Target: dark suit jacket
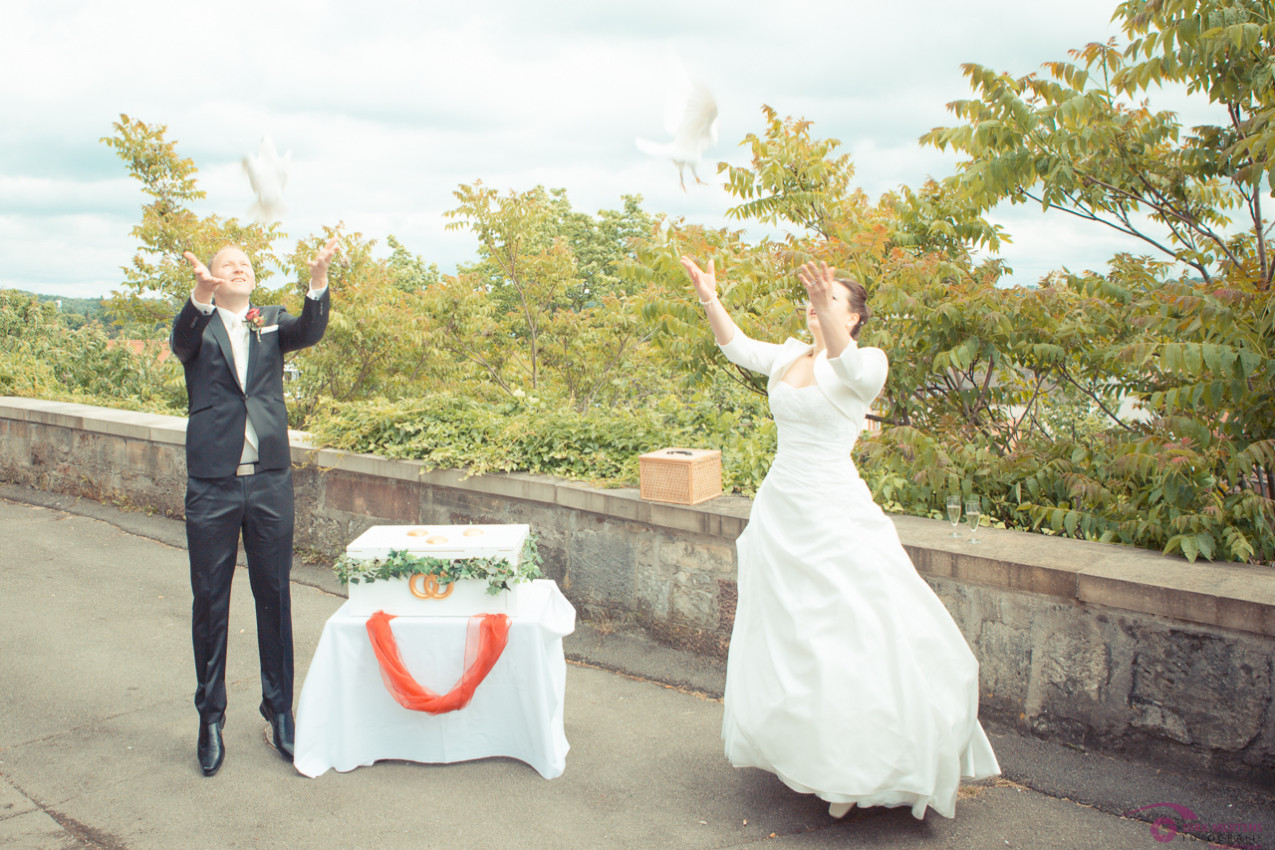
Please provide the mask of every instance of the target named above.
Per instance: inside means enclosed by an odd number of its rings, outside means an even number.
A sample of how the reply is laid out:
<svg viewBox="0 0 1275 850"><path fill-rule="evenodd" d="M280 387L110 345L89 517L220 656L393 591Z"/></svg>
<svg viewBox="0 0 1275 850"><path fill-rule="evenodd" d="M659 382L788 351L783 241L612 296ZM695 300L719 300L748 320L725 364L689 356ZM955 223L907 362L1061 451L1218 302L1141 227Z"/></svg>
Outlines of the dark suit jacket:
<svg viewBox="0 0 1275 850"><path fill-rule="evenodd" d="M259 439L259 463L262 470L283 469L291 463L283 385L283 354L318 343L325 331L329 313L329 294L326 290L320 299L306 298L301 317L290 316L282 306L260 307L265 322L262 331L250 333L246 389L239 386L229 337L217 311L206 316L188 299L174 322L169 346L183 365L189 402L185 452L189 477L214 478L234 475L242 453L246 418L250 416Z"/></svg>

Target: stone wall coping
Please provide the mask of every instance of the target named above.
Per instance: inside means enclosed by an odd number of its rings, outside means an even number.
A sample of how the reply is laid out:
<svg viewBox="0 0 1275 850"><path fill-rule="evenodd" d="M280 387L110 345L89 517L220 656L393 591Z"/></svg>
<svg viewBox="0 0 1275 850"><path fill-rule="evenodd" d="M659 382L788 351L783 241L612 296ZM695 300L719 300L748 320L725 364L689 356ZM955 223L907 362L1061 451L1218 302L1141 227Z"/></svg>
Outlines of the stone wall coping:
<svg viewBox="0 0 1275 850"><path fill-rule="evenodd" d="M182 417L123 410L75 403L13 397L0 397L0 417L13 420L52 425L168 444L185 444L186 417Z"/></svg>
<svg viewBox="0 0 1275 850"><path fill-rule="evenodd" d="M952 529L945 521L909 516L890 517L920 573L1050 596L1083 604L1098 605L1275 637L1275 568L1241 564L1196 562L1135 548L1011 530L980 528L975 545L968 542L969 530L962 525L959 538L950 537ZM746 525L751 499L727 495L693 506L644 501L635 488L603 489L547 476L518 473L468 475L462 470L424 468L421 463L315 447L307 433L290 430L294 463L463 490L477 493L546 503L674 530L734 540ZM170 444L184 444L186 417L149 414L64 402L0 396L0 418L30 422Z"/></svg>

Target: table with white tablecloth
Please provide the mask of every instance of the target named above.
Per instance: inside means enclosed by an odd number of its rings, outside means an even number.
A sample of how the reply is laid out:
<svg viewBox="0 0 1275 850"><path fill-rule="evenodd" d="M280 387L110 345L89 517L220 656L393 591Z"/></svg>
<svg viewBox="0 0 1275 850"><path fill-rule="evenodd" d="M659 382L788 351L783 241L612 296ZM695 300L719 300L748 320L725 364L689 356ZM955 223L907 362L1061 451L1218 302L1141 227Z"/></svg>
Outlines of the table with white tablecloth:
<svg viewBox="0 0 1275 850"><path fill-rule="evenodd" d="M539 580L521 587L519 612L512 617L506 647L465 708L437 715L410 710L398 704L387 689L367 631L367 617L351 615L344 604L326 623L302 689L296 719L294 766L303 774L314 778L333 768L342 772L388 759L430 763L450 763L490 757L510 757L524 761L548 779L563 774L568 747L563 724L566 667L561 638L574 630L575 611L553 581ZM404 664L418 684L438 693L448 692L463 674L468 617L395 617L390 624Z"/></svg>

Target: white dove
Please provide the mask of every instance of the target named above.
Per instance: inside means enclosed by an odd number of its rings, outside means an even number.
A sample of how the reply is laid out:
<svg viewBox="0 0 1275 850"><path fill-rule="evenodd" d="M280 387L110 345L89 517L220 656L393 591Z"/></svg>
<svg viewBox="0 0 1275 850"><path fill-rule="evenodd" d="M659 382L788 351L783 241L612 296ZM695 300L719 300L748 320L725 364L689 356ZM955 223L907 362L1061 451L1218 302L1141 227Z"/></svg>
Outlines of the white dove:
<svg viewBox="0 0 1275 850"><path fill-rule="evenodd" d="M267 136L262 139L258 153L254 156L245 156L242 161L243 168L257 197L256 202L248 212L259 221L268 222L280 220L285 210L283 202L283 190L286 185L291 158L291 149L280 158L272 140Z"/></svg>
<svg viewBox="0 0 1275 850"><path fill-rule="evenodd" d="M703 184L696 171L696 166L700 164L702 153L716 143L718 138L718 112L715 100L705 84L691 80L675 56L670 56L670 63L674 76L664 128L674 136L671 142L661 144L644 139L636 139L637 148L649 155L671 159L678 167L680 184L685 192L684 169L689 167L696 182Z"/></svg>

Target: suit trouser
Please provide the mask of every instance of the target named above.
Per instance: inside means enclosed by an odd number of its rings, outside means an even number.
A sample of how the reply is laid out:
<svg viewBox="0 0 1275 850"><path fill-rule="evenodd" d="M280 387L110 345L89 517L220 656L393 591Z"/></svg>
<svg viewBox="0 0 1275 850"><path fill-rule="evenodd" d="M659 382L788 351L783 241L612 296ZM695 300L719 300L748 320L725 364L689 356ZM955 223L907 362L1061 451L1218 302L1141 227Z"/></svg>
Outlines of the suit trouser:
<svg viewBox="0 0 1275 850"><path fill-rule="evenodd" d="M193 597L192 629L197 685L194 701L204 724L223 718L227 702L225 681L230 593L241 532L255 604L263 703L276 713L292 711L294 667L290 589L294 512L292 470L287 467L249 475L209 479L189 478L186 499L186 525Z"/></svg>

